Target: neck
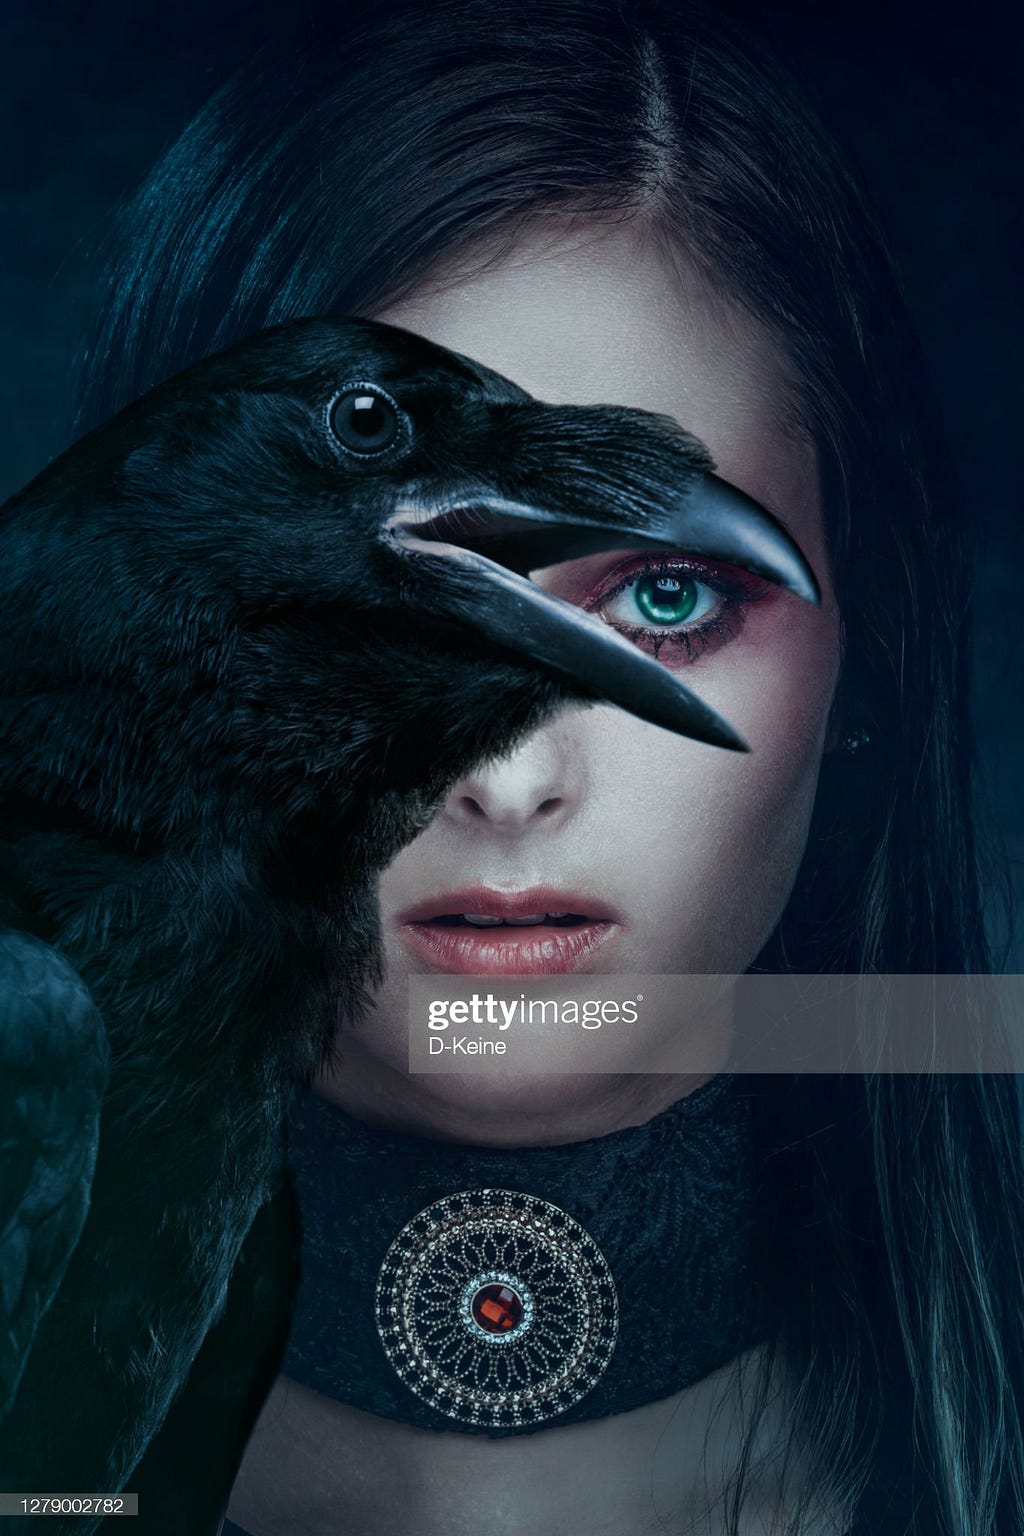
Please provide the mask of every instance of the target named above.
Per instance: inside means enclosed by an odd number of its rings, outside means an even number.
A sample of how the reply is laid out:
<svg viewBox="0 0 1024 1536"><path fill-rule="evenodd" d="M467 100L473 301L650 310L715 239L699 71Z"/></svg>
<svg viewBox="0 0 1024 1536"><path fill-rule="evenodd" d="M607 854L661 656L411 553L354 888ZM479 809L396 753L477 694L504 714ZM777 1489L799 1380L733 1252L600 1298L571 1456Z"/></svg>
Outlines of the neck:
<svg viewBox="0 0 1024 1536"><path fill-rule="evenodd" d="M594 1138L521 1147L464 1144L359 1121L316 1092L297 1101L289 1126L289 1149L303 1220L302 1280L284 1373L314 1390L369 1412L428 1428L498 1435L623 1412L695 1383L765 1336L762 1297L754 1275L755 1154L750 1094L742 1081L720 1074L652 1118ZM449 1348L463 1341L471 1358L465 1377L449 1371ZM499 1360L512 1373L499 1392L490 1375ZM501 1356L486 1338L501 1334ZM558 1380L558 1395L543 1385Z"/></svg>

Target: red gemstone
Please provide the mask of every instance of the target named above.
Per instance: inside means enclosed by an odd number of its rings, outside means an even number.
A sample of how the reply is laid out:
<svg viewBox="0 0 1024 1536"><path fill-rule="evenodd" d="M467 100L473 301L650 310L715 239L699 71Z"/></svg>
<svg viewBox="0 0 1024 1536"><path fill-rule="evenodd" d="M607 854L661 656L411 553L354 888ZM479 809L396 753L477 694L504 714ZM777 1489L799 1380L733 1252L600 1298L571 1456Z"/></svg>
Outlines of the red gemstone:
<svg viewBox="0 0 1024 1536"><path fill-rule="evenodd" d="M471 1313L476 1323L487 1332L496 1334L505 1333L517 1327L522 1320L524 1309L522 1300L514 1290L504 1284L494 1283L481 1287L474 1296L471 1305Z"/></svg>

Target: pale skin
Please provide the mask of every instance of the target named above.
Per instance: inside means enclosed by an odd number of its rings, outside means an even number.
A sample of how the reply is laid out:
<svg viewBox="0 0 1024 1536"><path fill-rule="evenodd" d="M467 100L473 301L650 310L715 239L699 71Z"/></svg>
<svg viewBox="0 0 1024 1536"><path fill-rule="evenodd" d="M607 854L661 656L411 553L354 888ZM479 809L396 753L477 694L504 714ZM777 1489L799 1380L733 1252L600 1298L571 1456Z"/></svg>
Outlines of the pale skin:
<svg viewBox="0 0 1024 1536"><path fill-rule="evenodd" d="M840 663L840 623L830 577L814 448L793 423L793 374L773 337L739 307L714 294L685 260L671 260L631 225L571 227L553 218L534 225L489 271L439 269L409 297L374 316L478 359L545 401L582 404L611 403L666 413L708 445L718 472L779 517L803 550L823 589L820 608L778 591L728 611L705 585L703 603L726 624L693 644L667 643L658 656L741 732L753 751L737 755L670 734L609 706L567 706L507 758L484 766L455 785L432 823L385 869L379 888L387 975L371 1017L338 1033L338 1067L316 1087L357 1117L445 1140L508 1147L577 1141L645 1122L698 1085L696 1076L587 1074L582 1031L579 1074L508 1077L408 1074L407 977L427 964L406 950L399 914L425 897L471 883L512 892L540 885L598 893L617 910L617 931L585 965L606 973L742 972L756 956L785 908L804 849ZM718 1500L739 1438L735 1415L736 1369L730 1368L671 1397L621 1415L503 1439L425 1431L360 1412L280 1378L257 1425L232 1496L230 1517L256 1536L384 1536L408 1524L433 1536L636 1536L660 1529L717 1536L724 1528ZM628 574L642 576L635 553L620 550L534 574L546 588L615 622L642 623L627 587L609 602L606 594ZM757 1478L743 1533L770 1532L780 1503L774 1472L766 1465ZM761 1436L766 1457L785 1415L778 1402ZM842 1526L822 1509L804 1529L837 1533Z"/></svg>

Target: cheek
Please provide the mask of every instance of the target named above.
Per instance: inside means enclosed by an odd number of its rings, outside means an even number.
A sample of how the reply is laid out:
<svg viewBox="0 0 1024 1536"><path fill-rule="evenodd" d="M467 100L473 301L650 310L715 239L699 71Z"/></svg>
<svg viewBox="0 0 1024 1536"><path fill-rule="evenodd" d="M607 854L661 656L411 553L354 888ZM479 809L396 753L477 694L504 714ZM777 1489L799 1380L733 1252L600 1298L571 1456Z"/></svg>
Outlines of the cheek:
<svg viewBox="0 0 1024 1536"><path fill-rule="evenodd" d="M628 821L631 846L623 851L635 913L646 911L652 969L739 972L749 965L781 916L805 847L838 663L837 629L828 611L796 611L788 604L770 617L771 645L751 644L760 618L752 611L742 642L722 650L708 666L682 669L681 678L741 730L753 750L747 754L729 753L677 738L612 710L600 709L602 741L592 743L607 765L603 820L610 840L617 843Z"/></svg>

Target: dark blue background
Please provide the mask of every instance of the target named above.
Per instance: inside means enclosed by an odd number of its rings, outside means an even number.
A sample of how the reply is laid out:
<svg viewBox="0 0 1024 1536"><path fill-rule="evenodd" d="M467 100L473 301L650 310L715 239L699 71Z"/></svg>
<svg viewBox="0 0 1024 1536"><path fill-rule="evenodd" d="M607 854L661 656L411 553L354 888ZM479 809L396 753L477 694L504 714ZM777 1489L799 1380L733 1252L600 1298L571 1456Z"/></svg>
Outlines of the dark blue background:
<svg viewBox="0 0 1024 1536"><path fill-rule="evenodd" d="M986 777L1020 890L1024 894L1024 727L1020 721L1024 674L1024 544L1020 492L1022 307L1021 286L1021 90L1011 71L1017 54L1015 15L1008 5L975 4L962 14L904 0L900 3L748 5L746 17L766 30L856 160L887 224L938 386L964 492L964 511L982 531L985 552L975 595L977 717ZM94 312L97 254L113 210L198 106L265 33L273 5L186 0L166 9L123 0L89 4L55 0L45 6L8 0L0 19L0 74L3 103L0 282L3 366L0 370L0 496L16 488L68 442L73 361ZM1024 938L1019 931L1011 969L1024 970ZM725 7L744 15L745 0Z"/></svg>

